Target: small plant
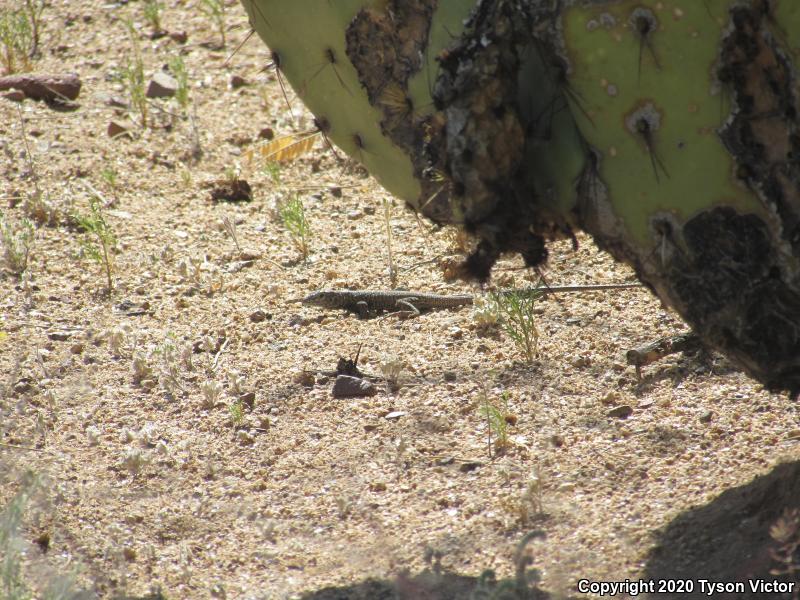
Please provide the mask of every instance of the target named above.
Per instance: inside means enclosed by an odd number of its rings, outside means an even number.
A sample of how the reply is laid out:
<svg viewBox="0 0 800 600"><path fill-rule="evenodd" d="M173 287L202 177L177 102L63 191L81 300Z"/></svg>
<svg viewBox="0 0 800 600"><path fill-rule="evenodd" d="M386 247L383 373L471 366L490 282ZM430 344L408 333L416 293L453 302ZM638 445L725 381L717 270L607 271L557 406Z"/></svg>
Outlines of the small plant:
<svg viewBox="0 0 800 600"><path fill-rule="evenodd" d="M25 0L25 10L27 18L30 24L31 35L30 46L28 56L32 58L36 57L39 53L39 45L41 29L41 17L45 7L46 0Z"/></svg>
<svg viewBox="0 0 800 600"><path fill-rule="evenodd" d="M395 392L400 389L399 378L401 374L407 367L407 363L400 359L394 358L380 363L380 369L387 383L387 385L390 391Z"/></svg>
<svg viewBox="0 0 800 600"><path fill-rule="evenodd" d="M144 16L150 25L154 36L163 35L164 31L161 22L161 12L162 4L157 0L145 0L143 8Z"/></svg>
<svg viewBox="0 0 800 600"><path fill-rule="evenodd" d="M226 44L225 17L225 9L224 0L201 0L201 10L207 14L214 23L220 35L221 39L220 48L224 48Z"/></svg>
<svg viewBox="0 0 800 600"><path fill-rule="evenodd" d="M184 60L180 55L177 55L170 60L169 65L170 70L177 82L177 88L174 97L182 109L186 110L189 104L189 97L188 74Z"/></svg>
<svg viewBox="0 0 800 600"><path fill-rule="evenodd" d="M103 266L107 280L107 288L110 294L113 288L113 281L112 276L114 263L113 253L116 243L116 238L110 226L106 221L98 198L94 195L90 202L90 211L89 215L73 214L78 225L86 234L80 241L84 253L91 259Z"/></svg>
<svg viewBox="0 0 800 600"><path fill-rule="evenodd" d="M113 201L115 205L118 203L118 175L115 169L109 166L102 169L100 173L101 177L110 189L113 197Z"/></svg>
<svg viewBox="0 0 800 600"><path fill-rule="evenodd" d="M490 400L485 390L482 393L480 410L487 422L488 427L489 453L491 457L495 452L503 452L509 447L508 430L509 421L505 418L508 413L508 396L505 392L502 397L504 404L503 410ZM492 443L492 436L494 436L494 443Z"/></svg>
<svg viewBox="0 0 800 600"><path fill-rule="evenodd" d="M229 411L232 423L234 427L238 427L242 424L244 420L244 416L243 403L241 399L235 399L229 406Z"/></svg>
<svg viewBox="0 0 800 600"><path fill-rule="evenodd" d="M222 385L215 381L208 381L203 383L200 387L203 398L203 408L208 409L213 408L216 404L223 390Z"/></svg>
<svg viewBox="0 0 800 600"><path fill-rule="evenodd" d="M3 250L3 260L7 269L17 277L21 277L23 273L27 270L30 253L34 238L34 228L32 223L27 219L23 219L19 229L13 228L5 219L4 214L0 211L0 240Z"/></svg>
<svg viewBox="0 0 800 600"><path fill-rule="evenodd" d="M497 292L491 294L491 299L498 316L498 321L503 329L514 341L517 346L524 352L527 362L533 362L538 344L538 331L536 327L534 310L536 300L542 295L536 290L522 290Z"/></svg>
<svg viewBox="0 0 800 600"><path fill-rule="evenodd" d="M264 171L270 178L274 184L279 185L281 184L280 164L277 162L266 162L263 167Z"/></svg>
<svg viewBox="0 0 800 600"><path fill-rule="evenodd" d="M6 74L30 69L30 54L33 47L33 41L34 37L30 21L24 9L14 10L2 9L0 13L0 59Z"/></svg>
<svg viewBox="0 0 800 600"><path fill-rule="evenodd" d="M305 215L303 204L299 197L295 193L289 201L282 204L279 208L278 212L282 223L289 233L295 246L301 253L305 261L309 253L308 240L310 236L310 228Z"/></svg>
<svg viewBox="0 0 800 600"><path fill-rule="evenodd" d="M26 571L26 558L34 554L22 530L27 511L41 512L47 484L43 478L32 471L27 471L21 476L19 489L0 510L0 597L4 600L28 600L32 598L43 598L51 600L64 600L88 597L88 592L82 592L75 587L73 577L69 574L54 574L43 577L41 572ZM35 519L37 515L33 513L31 520Z"/></svg>
<svg viewBox="0 0 800 600"><path fill-rule="evenodd" d="M148 117L148 108L145 85L144 65L136 31L132 21L125 21L125 25L128 31L132 46L131 55L127 57L126 63L117 76L125 88L129 97L131 107L138 112L140 119L140 126L143 128L147 127Z"/></svg>
<svg viewBox="0 0 800 600"><path fill-rule="evenodd" d="M31 497L38 485L36 477L28 477L29 480L11 500L0 515L0 580L0 598L23 599L31 597L30 591L23 578L23 571L22 566L25 547L19 531L21 525L24 512Z"/></svg>
<svg viewBox="0 0 800 600"><path fill-rule="evenodd" d="M235 221L227 215L222 216L222 224L225 231L232 240L236 248L237 252L241 253L242 252L240 244L238 240L236 225Z"/></svg>

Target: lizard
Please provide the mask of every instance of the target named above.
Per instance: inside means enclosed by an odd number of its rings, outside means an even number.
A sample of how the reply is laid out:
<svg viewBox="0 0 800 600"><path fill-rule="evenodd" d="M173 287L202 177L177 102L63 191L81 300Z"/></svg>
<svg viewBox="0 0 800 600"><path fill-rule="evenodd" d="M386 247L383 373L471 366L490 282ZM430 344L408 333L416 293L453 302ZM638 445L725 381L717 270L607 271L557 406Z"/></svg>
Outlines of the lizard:
<svg viewBox="0 0 800 600"><path fill-rule="evenodd" d="M474 296L466 294L458 295L443 295L424 292L400 290L321 290L312 293L302 300L303 304L329 309L341 309L356 313L363 319L375 313L404 311L416 316L422 311L457 308L474 304ZM639 288L642 284L615 284L605 285L594 285L545 287L526 290L514 290L515 293L535 292L542 295L564 292L600 291L620 289ZM512 291L505 291L499 293L512 293Z"/></svg>

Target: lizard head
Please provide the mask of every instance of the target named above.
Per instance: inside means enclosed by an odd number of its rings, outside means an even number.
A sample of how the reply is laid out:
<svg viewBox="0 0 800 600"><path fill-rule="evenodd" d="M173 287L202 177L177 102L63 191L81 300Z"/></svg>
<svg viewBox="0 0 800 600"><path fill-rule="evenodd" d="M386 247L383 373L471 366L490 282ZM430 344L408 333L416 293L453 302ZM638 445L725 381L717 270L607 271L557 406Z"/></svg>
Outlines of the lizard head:
<svg viewBox="0 0 800 600"><path fill-rule="evenodd" d="M302 300L302 304L307 305L317 306L325 308L335 308L337 303L336 299L337 293L332 291L321 290L313 293L307 296Z"/></svg>

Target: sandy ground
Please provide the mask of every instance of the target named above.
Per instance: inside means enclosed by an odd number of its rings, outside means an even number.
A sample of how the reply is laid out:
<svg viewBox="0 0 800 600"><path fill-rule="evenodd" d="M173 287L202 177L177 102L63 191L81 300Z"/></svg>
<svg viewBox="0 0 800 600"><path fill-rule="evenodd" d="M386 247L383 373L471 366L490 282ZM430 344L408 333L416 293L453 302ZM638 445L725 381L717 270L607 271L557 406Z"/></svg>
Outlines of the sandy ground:
<svg viewBox="0 0 800 600"><path fill-rule="evenodd" d="M489 569L511 576L516 545L530 530L542 532L529 546L532 574L553 598L575 593L577 580L625 580L653 567L651 549L667 543L661 533L688 512L798 456L797 407L784 396L769 394L719 357L671 357L645 369L641 381L625 362L625 350L685 328L645 290L564 295L541 300L537 309L538 353L531 364L502 330L481 327L473 308L428 313L416 318L359 319L346 313L303 307L296 300L321 287L363 289L388 287L387 214L399 287L444 293L482 293L480 289L443 280L443 266L458 258L459 242L454 232L421 224L368 178L338 164L324 144L275 173L245 156L267 127L278 137L312 127L295 99L291 119L262 42L253 38L225 62L249 29L239 4L226 6L227 48L215 49L219 36L197 2L169 1L161 12L165 30L187 33L187 42L149 38L141 1L120 5L87 0L53 0L44 8L41 58L33 62L34 72L78 72L84 84L76 108L58 111L41 102L0 100L0 205L7 222L17 227L24 217L53 217L36 226L27 279L5 272L0 280L0 365L0 502L10 500L28 468L42 475L43 489L25 525L31 583L46 569L76 574L78 582L104 598L161 590L167 598L323 598L327 586L344 586L338 598L349 598L370 577L386 580L428 568L474 577ZM123 19L133 19L148 78L178 54L186 61L190 90L188 110L169 100L151 100L149 128L138 127L134 110L109 105L128 98L115 76L133 53ZM546 272L549 285L630 282L634 276L581 237L579 249L554 243ZM82 253L82 235L65 215L87 212L93 190L104 199L106 219L117 238L110 295L100 266ZM354 356L360 347L361 370L379 376L402 362L398 390L379 379L377 395L350 400L331 397L336 359ZM295 194L302 200L311 231L305 262L276 214L276 204ZM490 432L480 406L488 400L508 414L508 450L490 453ZM248 181L254 192L250 203L211 202L211 189L234 174ZM508 259L496 268L494 283L503 287L531 285L539 278ZM131 138L106 135L110 120L130 129ZM729 565L748 553L741 548L726 548ZM771 521L765 517L753 531L766 540ZM627 419L616 416L621 405L633 409ZM723 519L719 531L736 526ZM44 201L33 202L37 185Z"/></svg>

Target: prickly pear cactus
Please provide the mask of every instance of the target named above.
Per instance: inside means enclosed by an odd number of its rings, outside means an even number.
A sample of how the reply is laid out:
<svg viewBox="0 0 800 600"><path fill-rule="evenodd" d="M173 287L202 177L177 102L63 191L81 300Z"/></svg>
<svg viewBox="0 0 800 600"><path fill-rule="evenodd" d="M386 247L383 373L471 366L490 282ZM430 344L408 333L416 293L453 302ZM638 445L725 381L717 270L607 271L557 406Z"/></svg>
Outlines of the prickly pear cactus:
<svg viewBox="0 0 800 600"><path fill-rule="evenodd" d="M316 125L329 139L369 170L383 186L418 210L430 216L438 210L440 222L457 220L439 198L435 182L422 177L423 164L416 151L424 134L425 123L434 111L431 92L437 73L436 55L458 37L474 0L450 0L440 3L435 0L242 0L252 27L271 49L273 65L290 84L316 118Z"/></svg>
<svg viewBox="0 0 800 600"><path fill-rule="evenodd" d="M243 0L254 27L273 50L273 60L316 116L319 127L338 145L362 162L388 189L437 222L461 224L481 239L476 251L465 261L464 274L484 280L501 252L519 252L531 267L547 259L546 241L582 229L593 235L598 245L634 267L639 277L683 316L702 337L771 388L800 392L800 144L797 61L800 56L800 3L786 0L371 0Z"/></svg>

